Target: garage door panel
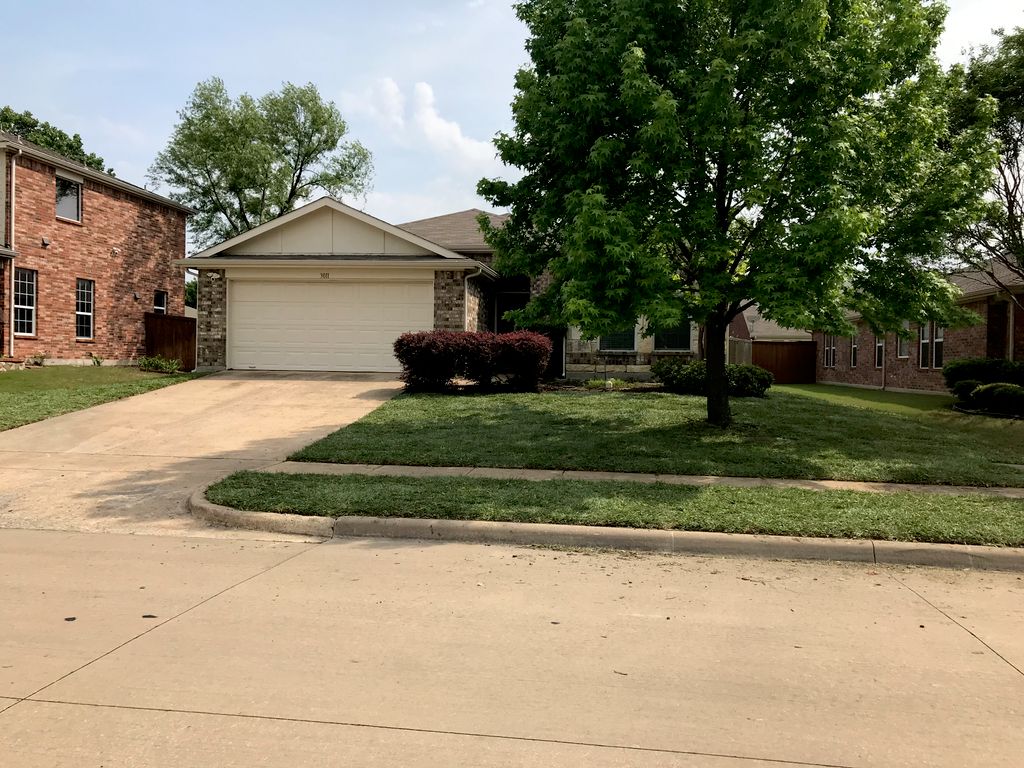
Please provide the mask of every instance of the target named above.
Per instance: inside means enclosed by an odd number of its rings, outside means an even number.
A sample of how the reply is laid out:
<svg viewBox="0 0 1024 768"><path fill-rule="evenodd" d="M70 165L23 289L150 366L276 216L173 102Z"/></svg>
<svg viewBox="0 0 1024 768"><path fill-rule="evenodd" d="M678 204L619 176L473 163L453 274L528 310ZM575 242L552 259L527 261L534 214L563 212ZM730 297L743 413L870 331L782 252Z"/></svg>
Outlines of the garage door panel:
<svg viewBox="0 0 1024 768"><path fill-rule="evenodd" d="M229 294L229 366L240 369L307 370L398 371L399 367L392 353L393 342L403 332L433 328L433 287L431 282L290 283L232 281Z"/></svg>

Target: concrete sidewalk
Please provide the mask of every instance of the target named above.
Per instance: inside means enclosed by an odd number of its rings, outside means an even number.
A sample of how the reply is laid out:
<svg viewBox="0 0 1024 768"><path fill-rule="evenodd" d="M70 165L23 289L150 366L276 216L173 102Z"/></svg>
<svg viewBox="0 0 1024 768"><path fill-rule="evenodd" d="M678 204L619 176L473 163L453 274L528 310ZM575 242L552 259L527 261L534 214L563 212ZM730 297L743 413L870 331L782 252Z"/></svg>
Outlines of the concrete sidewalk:
<svg viewBox="0 0 1024 768"><path fill-rule="evenodd" d="M1017 575L872 566L562 552L505 547L366 540L310 544L0 530L0 766L15 768L145 765L149 768L299 766L660 766L728 768L792 765L852 768L918 766L1017 768L1024 746L1024 582Z"/></svg>
<svg viewBox="0 0 1024 768"><path fill-rule="evenodd" d="M912 492L951 495L965 495L976 494L1001 498L1024 499L1024 488L935 485L849 481L710 476L567 470L525 469L478 467L446 467L391 465L345 464L286 461L266 467L263 471L294 474L362 475L422 477L455 477L528 480L533 481L566 480L631 482L650 484L657 483L696 486L726 486L744 488L770 487L777 488L791 488L820 491L839 490L878 493Z"/></svg>

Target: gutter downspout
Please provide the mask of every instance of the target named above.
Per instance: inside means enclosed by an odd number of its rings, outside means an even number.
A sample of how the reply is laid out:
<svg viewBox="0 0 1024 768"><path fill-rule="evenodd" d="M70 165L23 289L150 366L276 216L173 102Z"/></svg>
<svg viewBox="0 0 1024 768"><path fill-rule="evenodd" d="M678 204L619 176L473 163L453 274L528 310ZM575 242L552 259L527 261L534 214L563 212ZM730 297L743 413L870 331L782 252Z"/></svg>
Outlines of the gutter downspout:
<svg viewBox="0 0 1024 768"><path fill-rule="evenodd" d="M1011 295L1008 304L1009 311L1008 328L1008 361L1015 361L1015 350L1016 342L1015 335L1016 331L1015 324L1015 320L1017 307Z"/></svg>
<svg viewBox="0 0 1024 768"><path fill-rule="evenodd" d="M16 221L15 217L16 205L16 176L17 158L23 154L20 147L11 158L11 182L10 205L10 237L9 246L11 250L15 251L15 237ZM9 355L12 359L15 355L15 340L14 327L15 323L14 294L15 287L14 274L15 270L12 258L10 266L9 295L10 312L9 337Z"/></svg>

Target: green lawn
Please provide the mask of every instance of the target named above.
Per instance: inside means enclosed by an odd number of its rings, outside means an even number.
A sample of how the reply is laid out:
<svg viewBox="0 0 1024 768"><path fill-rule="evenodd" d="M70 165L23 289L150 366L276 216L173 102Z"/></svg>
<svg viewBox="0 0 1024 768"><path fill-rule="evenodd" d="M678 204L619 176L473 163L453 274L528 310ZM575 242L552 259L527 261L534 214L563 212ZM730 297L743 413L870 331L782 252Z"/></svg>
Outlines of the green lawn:
<svg viewBox="0 0 1024 768"><path fill-rule="evenodd" d="M194 378L194 374L167 375L141 372L131 367L63 366L47 366L0 374L0 430L6 430L58 415L160 388Z"/></svg>
<svg viewBox="0 0 1024 768"><path fill-rule="evenodd" d="M920 411L904 403L898 412L857 401L857 393L832 393L832 387L810 392L778 387L767 399L733 400L736 425L726 431L706 424L704 399L660 393L603 393L559 392L465 396L404 395L392 400L363 419L296 453L295 460L349 463L517 467L983 485L1024 485L1024 471L1007 464L1024 464L1024 423L967 416L944 410Z"/></svg>
<svg viewBox="0 0 1024 768"><path fill-rule="evenodd" d="M858 538L1016 546L1024 545L1024 501L917 493L877 494L834 491L824 492L791 489L698 487L620 482L555 481L540 482L455 478L418 478L306 475L239 472L212 486L206 494L212 502L246 510L331 516L357 515L570 524L804 536Z"/></svg>
<svg viewBox="0 0 1024 768"><path fill-rule="evenodd" d="M779 385L773 391L787 392L816 398L839 405L869 408L906 415L918 415L924 413L939 411L949 411L954 401L953 396L946 394L926 394L904 393L821 384L807 385Z"/></svg>

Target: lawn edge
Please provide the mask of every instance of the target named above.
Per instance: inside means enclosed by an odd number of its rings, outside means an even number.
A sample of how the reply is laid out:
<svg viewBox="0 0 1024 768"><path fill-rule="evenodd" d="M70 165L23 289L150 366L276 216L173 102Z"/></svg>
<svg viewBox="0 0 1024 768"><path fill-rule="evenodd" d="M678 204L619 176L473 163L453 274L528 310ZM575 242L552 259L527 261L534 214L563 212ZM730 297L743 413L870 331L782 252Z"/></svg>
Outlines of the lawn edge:
<svg viewBox="0 0 1024 768"><path fill-rule="evenodd" d="M1024 572L1024 549L982 546L889 541L865 539L837 539L567 525L554 524L383 517L327 517L244 511L216 504L206 498L207 485L199 489L188 499L188 508L195 517L209 523L241 529L332 538L380 538L496 544L584 548L769 559L831 561Z"/></svg>

